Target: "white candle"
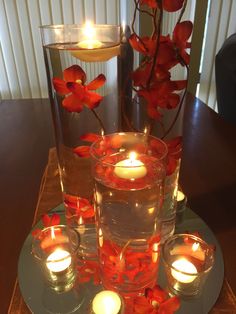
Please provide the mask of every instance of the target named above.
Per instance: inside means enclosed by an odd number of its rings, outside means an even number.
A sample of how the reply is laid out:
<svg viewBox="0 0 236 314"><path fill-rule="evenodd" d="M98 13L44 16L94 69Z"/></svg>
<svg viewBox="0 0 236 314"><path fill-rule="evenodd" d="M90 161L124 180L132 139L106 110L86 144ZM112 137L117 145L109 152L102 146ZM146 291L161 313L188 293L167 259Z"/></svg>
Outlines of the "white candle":
<svg viewBox="0 0 236 314"><path fill-rule="evenodd" d="M71 262L71 256L69 252L58 248L52 253L48 256L46 264L48 269L53 272L60 272L65 270L70 266Z"/></svg>
<svg viewBox="0 0 236 314"><path fill-rule="evenodd" d="M92 310L94 314L117 314L120 312L122 304L121 300L118 294L112 291L106 290L101 292L96 295L92 302Z"/></svg>
<svg viewBox="0 0 236 314"><path fill-rule="evenodd" d="M177 280L182 283L190 283L196 279L196 275L195 277L194 274L197 274L197 270L195 266L190 262L187 259L181 258L172 263L172 266L177 270L172 269L171 272L172 276ZM192 275L187 275L187 274L191 274ZM184 272L185 274L181 273Z"/></svg>
<svg viewBox="0 0 236 314"><path fill-rule="evenodd" d="M179 190L178 189L177 196L177 200L178 202L184 200L185 196L184 193L183 193Z"/></svg>
<svg viewBox="0 0 236 314"><path fill-rule="evenodd" d="M77 44L78 50L69 50L72 55L72 56L86 62L99 62L106 61L110 59L115 56L118 56L120 53L120 45L117 43L109 42L109 38L106 44L100 41L96 38L96 29L91 22L87 21L82 30L83 36L81 39Z"/></svg>
<svg viewBox="0 0 236 314"><path fill-rule="evenodd" d="M119 177L125 179L136 179L144 177L147 173L147 170L145 166L141 161L136 159L136 154L135 152L131 152L128 159L123 160L115 164L115 168L114 173Z"/></svg>

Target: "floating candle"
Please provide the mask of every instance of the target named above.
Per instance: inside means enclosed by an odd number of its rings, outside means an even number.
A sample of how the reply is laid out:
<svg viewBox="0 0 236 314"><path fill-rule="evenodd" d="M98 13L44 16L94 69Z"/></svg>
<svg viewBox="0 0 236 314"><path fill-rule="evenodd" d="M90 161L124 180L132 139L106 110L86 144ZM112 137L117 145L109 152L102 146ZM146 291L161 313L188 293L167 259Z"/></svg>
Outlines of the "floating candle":
<svg viewBox="0 0 236 314"><path fill-rule="evenodd" d="M190 262L187 259L181 258L172 263L172 266L177 270L172 269L171 272L172 276L177 280L182 283L190 283L196 279L194 278L198 277L193 275L196 274L197 274L197 270L195 266Z"/></svg>
<svg viewBox="0 0 236 314"><path fill-rule="evenodd" d="M106 290L97 294L94 298L92 302L92 310L94 314L116 314L120 313L122 305L121 299L120 298L118 294L112 291Z"/></svg>
<svg viewBox="0 0 236 314"><path fill-rule="evenodd" d="M46 265L49 270L53 272L60 272L65 270L70 266L71 262L71 256L69 252L58 248L52 253L48 256L47 260Z"/></svg>
<svg viewBox="0 0 236 314"><path fill-rule="evenodd" d="M137 155L135 152L131 152L129 155L129 159L126 159L119 162L115 164L115 169L114 171L117 176L124 179L136 179L144 177L147 173L147 170L145 166L141 161L136 159Z"/></svg>
<svg viewBox="0 0 236 314"><path fill-rule="evenodd" d="M91 22L87 21L83 29L84 40L83 40L78 43L78 47L82 48L83 49L93 49L102 47L102 43L98 40L95 38L96 34L96 31Z"/></svg>

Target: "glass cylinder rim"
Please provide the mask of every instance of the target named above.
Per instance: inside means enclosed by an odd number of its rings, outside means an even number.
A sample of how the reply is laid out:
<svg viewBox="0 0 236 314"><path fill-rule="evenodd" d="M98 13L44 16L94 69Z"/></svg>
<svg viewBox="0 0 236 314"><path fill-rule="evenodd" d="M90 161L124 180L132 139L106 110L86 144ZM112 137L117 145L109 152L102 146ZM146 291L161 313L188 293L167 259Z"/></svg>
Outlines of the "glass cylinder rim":
<svg viewBox="0 0 236 314"><path fill-rule="evenodd" d="M46 24L44 25L40 25L39 28L43 30L44 29L56 30L57 29L64 29L68 28L73 29L83 29L85 25L86 24ZM121 25L119 24L93 24L91 25L95 28L102 28L107 29L111 28L116 29L120 29L121 27Z"/></svg>
<svg viewBox="0 0 236 314"><path fill-rule="evenodd" d="M182 234L176 234L167 239L163 245L162 250L162 254L164 263L171 269L173 269L178 272L185 275L194 277L207 272L210 270L213 265L214 261L213 248L206 242L202 239L194 235L185 233L180 233ZM196 241L199 242L204 245L211 251L212 259L212 260L209 266L205 269L201 271L197 271L197 273L190 273L182 271L175 267L168 261L167 260L165 256L165 246L170 242L176 239L177 238L183 238L185 237L190 237Z"/></svg>
<svg viewBox="0 0 236 314"><path fill-rule="evenodd" d="M76 233L79 238L78 244L76 249L75 252L78 250L80 243L80 234L73 228L68 227L67 225L59 224L57 225L56 225L45 227L42 229L34 236L33 237L31 252L35 258L37 258L39 260L44 260L39 255L35 253L33 248L34 246L34 242L38 240L40 240L40 235L45 233L53 228L58 228L66 230L70 230L75 233ZM57 261L61 261L69 257L67 256L68 257L63 257L59 259L55 260ZM53 259L52 262L54 261Z"/></svg>
<svg viewBox="0 0 236 314"><path fill-rule="evenodd" d="M132 134L137 135L141 135L144 137L146 136L145 133L139 132L118 132L114 133L108 134L101 136L103 137L97 140L90 146L90 151L89 149L90 155L91 157L98 162L102 162L101 161L93 152L95 145L98 143L105 137L119 135ZM164 152L162 157L158 159L158 163L159 162L165 159L167 155L168 151L168 148L165 142L155 136L149 135L148 137L156 139L160 142L162 143L165 148L165 152ZM103 162L105 165L114 167L114 164L109 163L107 162ZM116 165L116 167L123 168L128 168L131 166L126 166L120 165L122 166ZM133 166L131 167L135 168L139 168L143 166L141 165Z"/></svg>

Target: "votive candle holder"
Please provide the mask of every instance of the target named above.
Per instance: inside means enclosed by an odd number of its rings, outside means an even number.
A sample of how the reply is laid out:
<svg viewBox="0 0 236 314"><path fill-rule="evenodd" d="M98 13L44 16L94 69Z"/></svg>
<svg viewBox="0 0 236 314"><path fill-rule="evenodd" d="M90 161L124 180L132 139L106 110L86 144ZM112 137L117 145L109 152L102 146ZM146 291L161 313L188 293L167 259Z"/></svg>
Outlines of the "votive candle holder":
<svg viewBox="0 0 236 314"><path fill-rule="evenodd" d="M32 247L32 253L38 262L42 271L43 277L50 288L59 293L66 292L73 288L76 278L76 255L79 245L79 235L75 230L63 225L57 225L48 227L41 230L35 235L33 236Z"/></svg>
<svg viewBox="0 0 236 314"><path fill-rule="evenodd" d="M164 244L162 248L162 255L168 286L171 292L184 298L198 297L202 292L206 280L214 264L214 251L211 245L208 244L200 238L190 234L176 234L169 238Z"/></svg>

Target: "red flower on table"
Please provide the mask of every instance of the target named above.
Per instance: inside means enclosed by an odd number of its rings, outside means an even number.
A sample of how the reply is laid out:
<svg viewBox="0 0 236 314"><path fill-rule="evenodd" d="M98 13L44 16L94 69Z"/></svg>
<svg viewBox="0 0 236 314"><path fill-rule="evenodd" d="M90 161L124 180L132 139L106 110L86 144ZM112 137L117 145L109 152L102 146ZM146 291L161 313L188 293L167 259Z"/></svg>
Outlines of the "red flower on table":
<svg viewBox="0 0 236 314"><path fill-rule="evenodd" d="M93 109L98 106L103 97L93 91L97 89L104 85L106 79L104 75L102 74L99 75L92 81L89 84L85 85L86 79L86 74L83 70L79 65L73 65L63 71L63 79L57 78L58 77L53 78L53 85L55 89L58 94L66 96L62 102L63 107L67 110L71 112L81 112L84 106L88 107L89 109Z"/></svg>

